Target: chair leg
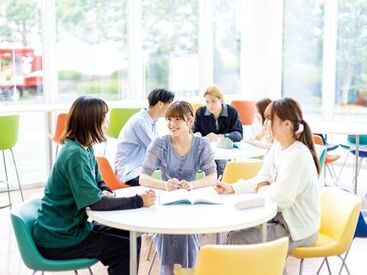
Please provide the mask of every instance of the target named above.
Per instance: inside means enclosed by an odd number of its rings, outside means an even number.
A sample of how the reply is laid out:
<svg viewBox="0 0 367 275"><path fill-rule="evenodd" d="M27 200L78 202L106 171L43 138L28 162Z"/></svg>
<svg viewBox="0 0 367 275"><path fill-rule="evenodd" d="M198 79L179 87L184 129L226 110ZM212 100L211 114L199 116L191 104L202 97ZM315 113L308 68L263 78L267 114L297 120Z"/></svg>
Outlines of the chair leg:
<svg viewBox="0 0 367 275"><path fill-rule="evenodd" d="M319 274L325 262L326 258L324 258L317 272L317 274Z"/></svg>
<svg viewBox="0 0 367 275"><path fill-rule="evenodd" d="M9 206L11 210L12 205L10 193L10 189L8 176L6 162L5 157L4 150L2 150L3 163L5 174L5 178L7 186L7 190L8 196Z"/></svg>
<svg viewBox="0 0 367 275"><path fill-rule="evenodd" d="M150 260L150 256L153 245L153 240L150 240L150 243L147 255L146 260L149 261Z"/></svg>
<svg viewBox="0 0 367 275"><path fill-rule="evenodd" d="M346 264L346 260L350 250L350 246L346 253L344 257L344 259L340 254L339 257L342 261L342 264L338 274L341 275L343 268L344 266L346 270L349 275L350 275L350 272Z"/></svg>
<svg viewBox="0 0 367 275"><path fill-rule="evenodd" d="M21 196L23 202L24 200L22 189L20 182L19 176L16 163L14 155L12 148L10 148L10 150L11 152L14 165L17 178L19 188L21 195Z"/></svg>
<svg viewBox="0 0 367 275"><path fill-rule="evenodd" d="M90 275L93 275L92 269L89 267L88 268Z"/></svg>
<svg viewBox="0 0 367 275"><path fill-rule="evenodd" d="M300 262L299 275L302 275L303 269L303 263L304 259L301 259Z"/></svg>
<svg viewBox="0 0 367 275"><path fill-rule="evenodd" d="M339 179L342 173L347 160L350 154L350 151L348 151L348 153L345 159L341 168L337 177L337 182L339 182Z"/></svg>
<svg viewBox="0 0 367 275"><path fill-rule="evenodd" d="M325 258L325 260L328 270L329 274L332 275L330 266L327 258Z"/></svg>
<svg viewBox="0 0 367 275"><path fill-rule="evenodd" d="M148 272L147 275L150 275L152 268L154 264L155 258L156 260L157 252L158 251L155 251L153 257L149 266Z"/></svg>
<svg viewBox="0 0 367 275"><path fill-rule="evenodd" d="M78 275L78 271L76 270L74 270L74 274L77 275Z"/></svg>

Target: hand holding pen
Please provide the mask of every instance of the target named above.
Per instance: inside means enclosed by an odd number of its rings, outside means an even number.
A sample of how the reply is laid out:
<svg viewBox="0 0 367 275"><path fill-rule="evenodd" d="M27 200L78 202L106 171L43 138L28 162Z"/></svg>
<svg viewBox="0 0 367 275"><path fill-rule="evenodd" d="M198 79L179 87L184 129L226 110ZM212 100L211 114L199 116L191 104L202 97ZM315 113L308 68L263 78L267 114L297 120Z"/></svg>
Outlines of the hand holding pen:
<svg viewBox="0 0 367 275"><path fill-rule="evenodd" d="M166 191L171 191L175 190L180 189L181 186L179 181L177 181L179 180L175 178L172 178L168 179L165 183L165 187Z"/></svg>
<svg viewBox="0 0 367 275"><path fill-rule="evenodd" d="M227 194L234 193L233 187L232 186L221 181L222 177L222 175L220 175L217 180L216 184L214 185L214 189L215 189L217 193L222 194Z"/></svg>

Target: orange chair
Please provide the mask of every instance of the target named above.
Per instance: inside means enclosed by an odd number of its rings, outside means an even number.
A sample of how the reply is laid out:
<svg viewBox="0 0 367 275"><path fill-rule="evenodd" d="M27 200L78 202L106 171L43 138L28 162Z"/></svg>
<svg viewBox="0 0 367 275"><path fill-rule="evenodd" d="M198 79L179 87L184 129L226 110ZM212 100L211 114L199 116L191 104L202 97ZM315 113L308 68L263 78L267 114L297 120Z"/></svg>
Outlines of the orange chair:
<svg viewBox="0 0 367 275"><path fill-rule="evenodd" d="M255 106L256 102L255 101L241 100L233 100L231 103L232 106L238 111L239 115L242 125L251 125L253 121L255 110Z"/></svg>
<svg viewBox="0 0 367 275"><path fill-rule="evenodd" d="M58 113L56 124L55 131L53 135L51 138L56 144L56 156L57 158L59 144L60 146L61 144L61 138L66 128L67 124L68 117L68 113L60 113L59 115Z"/></svg>
<svg viewBox="0 0 367 275"><path fill-rule="evenodd" d="M112 168L108 160L105 156L97 156L96 158L97 160L99 169L102 177L106 185L113 190L123 188L129 187L129 185L125 184L118 180L118 179L114 173Z"/></svg>
<svg viewBox="0 0 367 275"><path fill-rule="evenodd" d="M326 167L334 180L337 180L337 177L334 169L332 165L332 163L339 159L340 157L340 155L331 155L327 154L325 159L324 174L324 178L326 178ZM313 137L313 141L315 144L324 145L324 143L322 139L319 135L315 135L314 133Z"/></svg>

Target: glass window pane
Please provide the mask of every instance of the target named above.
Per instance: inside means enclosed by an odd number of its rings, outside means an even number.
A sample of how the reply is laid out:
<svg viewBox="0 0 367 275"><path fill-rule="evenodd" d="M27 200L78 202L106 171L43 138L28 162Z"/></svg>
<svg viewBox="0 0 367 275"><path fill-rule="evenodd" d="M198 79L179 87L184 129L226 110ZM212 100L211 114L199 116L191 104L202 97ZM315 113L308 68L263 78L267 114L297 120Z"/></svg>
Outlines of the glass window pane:
<svg viewBox="0 0 367 275"><path fill-rule="evenodd" d="M284 17L283 58L283 66L282 95L295 98L301 102L304 109L311 111L320 112L321 104L322 72L323 27L324 5L323 1L313 0L284 0Z"/></svg>
<svg viewBox="0 0 367 275"><path fill-rule="evenodd" d="M336 81L336 103L338 107L336 109L338 113L362 113L367 114L367 46L366 48L367 30L366 1L362 0L340 0L338 3L338 27L337 50ZM353 119L360 119L365 121L366 116L354 116Z"/></svg>
<svg viewBox="0 0 367 275"><path fill-rule="evenodd" d="M177 96L188 95L197 95L198 91L198 34L198 15L197 0L189 1L182 0L172 1L148 0L142 0L143 20L143 41L145 80L145 84L146 92L158 87L168 87L176 92Z"/></svg>
<svg viewBox="0 0 367 275"><path fill-rule="evenodd" d="M240 44L241 40L240 27L240 17L241 9L239 0L233 1L224 1L216 0L214 3L214 14L213 18L214 28L214 48L213 57L214 75L213 77L214 83L221 87L226 94L239 93L240 85Z"/></svg>
<svg viewBox="0 0 367 275"><path fill-rule="evenodd" d="M42 90L42 56L41 33L40 4L40 0L2 0L0 3L0 104L35 103L43 103Z"/></svg>
<svg viewBox="0 0 367 275"><path fill-rule="evenodd" d="M122 99L127 88L127 49L126 0L96 0L92 1L74 0L55 0L57 15L57 50L58 82L58 93L57 102L70 102L78 96L87 94L101 97L107 100Z"/></svg>

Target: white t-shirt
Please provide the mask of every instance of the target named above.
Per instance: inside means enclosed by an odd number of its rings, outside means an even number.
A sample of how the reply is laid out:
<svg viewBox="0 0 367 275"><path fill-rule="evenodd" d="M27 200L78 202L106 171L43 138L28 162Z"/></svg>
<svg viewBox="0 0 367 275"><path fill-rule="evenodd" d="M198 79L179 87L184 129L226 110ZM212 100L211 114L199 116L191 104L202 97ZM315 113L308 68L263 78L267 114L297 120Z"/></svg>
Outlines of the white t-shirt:
<svg viewBox="0 0 367 275"><path fill-rule="evenodd" d="M270 185L259 189L259 193L265 197L274 200L278 206L278 212L281 212L288 226L292 240L295 241L307 238L318 231L320 224L320 202L317 171L310 150L302 142L296 141L287 148L283 150L278 142L274 143L265 158L264 164L262 168L254 178L247 180L240 180L232 186L236 193L247 192L254 192L258 183L265 181L270 182Z"/></svg>

